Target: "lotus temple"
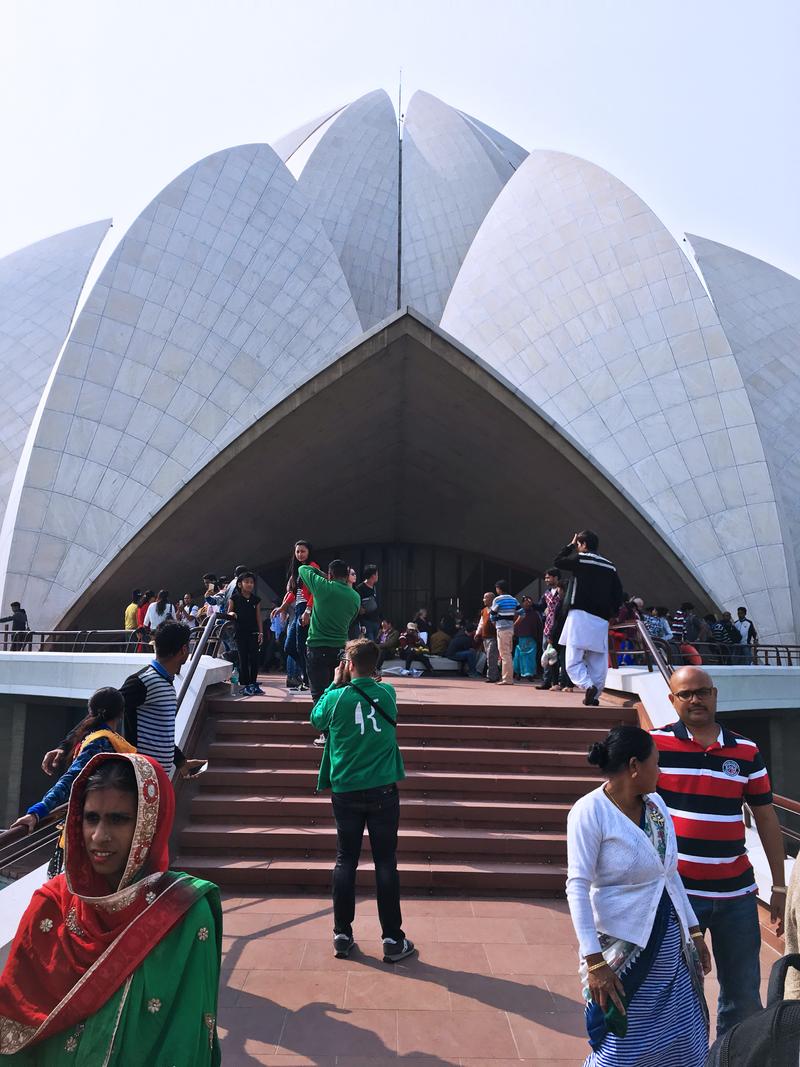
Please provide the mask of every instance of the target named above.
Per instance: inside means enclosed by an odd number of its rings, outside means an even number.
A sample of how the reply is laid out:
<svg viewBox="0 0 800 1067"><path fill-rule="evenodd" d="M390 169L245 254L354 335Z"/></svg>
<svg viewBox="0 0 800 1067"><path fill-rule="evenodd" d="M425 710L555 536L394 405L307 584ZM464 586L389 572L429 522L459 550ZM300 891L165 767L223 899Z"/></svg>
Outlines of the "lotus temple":
<svg viewBox="0 0 800 1067"><path fill-rule="evenodd" d="M294 539L308 536L321 551L367 545L399 610L452 595L479 596L501 563L513 574L538 575L577 528L594 527L632 594L673 606L685 599L723 610L746 604L763 640L794 642L800 631L800 451L792 427L800 399L800 281L758 259L705 237L675 238L638 194L590 160L516 143L477 119L422 91L410 99L401 134L390 97L376 90L274 142L225 148L193 164L154 196L109 254L108 219L52 236L0 260L0 358L4 383L0 424L0 580L3 606L20 599L35 629L117 626L131 586L196 588L202 571L246 563L276 577ZM88 294L84 283L99 253L106 261Z"/></svg>

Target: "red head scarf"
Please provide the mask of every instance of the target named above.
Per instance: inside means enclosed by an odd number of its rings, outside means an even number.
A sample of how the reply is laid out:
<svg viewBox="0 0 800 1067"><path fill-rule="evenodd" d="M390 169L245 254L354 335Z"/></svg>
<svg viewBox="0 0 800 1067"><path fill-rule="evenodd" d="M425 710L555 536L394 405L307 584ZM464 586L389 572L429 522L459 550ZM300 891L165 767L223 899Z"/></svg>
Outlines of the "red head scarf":
<svg viewBox="0 0 800 1067"><path fill-rule="evenodd" d="M168 842L174 819L175 799L169 778L158 763L138 754L99 753L90 760L73 783L66 820L65 839L65 872L37 889L22 920L0 981L0 1052L8 1055L87 1019L106 1002L188 909L194 898L181 879L168 873ZM109 894L107 881L94 871L84 845L82 823L87 781L104 762L126 760L133 766L137 787L137 819L128 860L118 890Z"/></svg>

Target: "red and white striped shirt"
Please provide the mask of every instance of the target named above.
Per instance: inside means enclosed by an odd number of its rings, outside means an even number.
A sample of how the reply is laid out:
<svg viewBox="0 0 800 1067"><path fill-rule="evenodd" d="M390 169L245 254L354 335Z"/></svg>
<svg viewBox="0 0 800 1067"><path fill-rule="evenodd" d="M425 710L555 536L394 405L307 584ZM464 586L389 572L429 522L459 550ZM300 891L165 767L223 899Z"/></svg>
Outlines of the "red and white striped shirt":
<svg viewBox="0 0 800 1067"><path fill-rule="evenodd" d="M753 870L745 848L745 830L742 811L744 801L753 807L772 803L771 785L763 759L755 743L721 726L716 742L706 748L696 741L681 721L651 732L658 749L661 771L657 790L669 807L678 840L679 872L689 895L726 898L752 893L756 888Z"/></svg>

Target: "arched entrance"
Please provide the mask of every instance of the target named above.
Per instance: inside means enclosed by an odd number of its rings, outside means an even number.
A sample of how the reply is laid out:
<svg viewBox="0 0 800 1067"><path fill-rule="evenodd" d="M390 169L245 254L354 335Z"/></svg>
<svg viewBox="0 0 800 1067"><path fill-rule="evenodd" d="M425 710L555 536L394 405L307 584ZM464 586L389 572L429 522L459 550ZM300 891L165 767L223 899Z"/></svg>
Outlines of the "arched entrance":
<svg viewBox="0 0 800 1067"><path fill-rule="evenodd" d="M281 402L219 455L158 513L100 575L62 622L66 626L117 625L131 586L168 587L173 593L196 588L205 570L229 573L238 561L260 569L286 557L295 539L301 536L320 546L439 545L486 560L510 561L530 578L540 573L576 530L590 524L601 535L601 548L618 564L627 591L670 605L687 598L706 604L710 599L683 562L621 490L605 478L589 458L504 380L434 327L408 311L363 340Z"/></svg>

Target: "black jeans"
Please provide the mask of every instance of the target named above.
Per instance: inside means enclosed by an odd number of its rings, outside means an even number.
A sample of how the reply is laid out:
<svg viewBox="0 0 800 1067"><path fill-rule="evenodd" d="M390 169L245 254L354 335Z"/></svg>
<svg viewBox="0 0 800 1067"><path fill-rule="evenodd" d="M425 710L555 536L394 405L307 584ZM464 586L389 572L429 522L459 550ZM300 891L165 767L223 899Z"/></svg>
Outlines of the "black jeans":
<svg viewBox="0 0 800 1067"><path fill-rule="evenodd" d="M335 671L342 656L343 649L330 647L308 647L306 654L306 665L312 702L315 704L333 680Z"/></svg>
<svg viewBox="0 0 800 1067"><path fill-rule="evenodd" d="M334 933L352 936L352 925L355 913L355 881L365 825L368 831L375 870L378 912L383 936L399 942L404 938L400 902L400 889L396 857L399 820L399 794L396 784L361 791L332 793L332 801L337 830L337 856L333 876Z"/></svg>
<svg viewBox="0 0 800 1067"><path fill-rule="evenodd" d="M259 648L258 643L258 637L256 633L241 632L237 631L236 637L239 659L239 684L243 686L250 686L257 682Z"/></svg>
<svg viewBox="0 0 800 1067"><path fill-rule="evenodd" d="M432 671L432 664L428 656L421 652L412 650L403 652L403 656L406 670L410 670L412 662L421 662L425 670Z"/></svg>

